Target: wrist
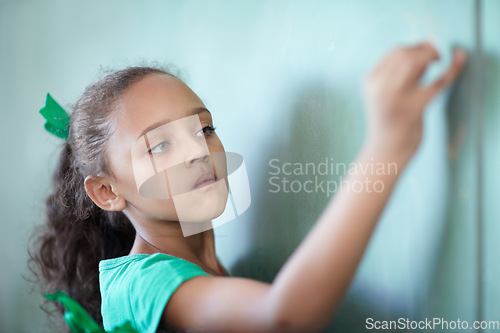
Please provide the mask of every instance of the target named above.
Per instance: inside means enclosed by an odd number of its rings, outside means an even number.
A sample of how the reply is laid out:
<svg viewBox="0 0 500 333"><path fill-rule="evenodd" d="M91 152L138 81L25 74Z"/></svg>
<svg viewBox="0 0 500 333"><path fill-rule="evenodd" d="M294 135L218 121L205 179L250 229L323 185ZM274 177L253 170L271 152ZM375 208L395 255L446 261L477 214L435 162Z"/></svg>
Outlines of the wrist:
<svg viewBox="0 0 500 333"><path fill-rule="evenodd" d="M381 167L396 169L398 175L402 172L410 160L413 154L408 151L401 151L397 152L391 149L389 149L387 145L383 145L377 144L372 140L366 140L363 144L361 149L358 155L358 159L367 163L372 163L378 165Z"/></svg>

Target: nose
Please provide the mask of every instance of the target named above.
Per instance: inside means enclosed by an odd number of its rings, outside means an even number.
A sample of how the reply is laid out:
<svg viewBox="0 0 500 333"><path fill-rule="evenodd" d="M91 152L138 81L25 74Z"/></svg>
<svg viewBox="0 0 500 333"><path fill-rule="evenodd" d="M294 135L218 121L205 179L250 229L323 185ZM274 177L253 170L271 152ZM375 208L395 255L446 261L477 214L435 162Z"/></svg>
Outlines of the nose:
<svg viewBox="0 0 500 333"><path fill-rule="evenodd" d="M184 163L186 167L190 167L197 162L206 162L209 157L209 152L208 147L206 141L204 137L192 137L187 140L185 148L185 154Z"/></svg>

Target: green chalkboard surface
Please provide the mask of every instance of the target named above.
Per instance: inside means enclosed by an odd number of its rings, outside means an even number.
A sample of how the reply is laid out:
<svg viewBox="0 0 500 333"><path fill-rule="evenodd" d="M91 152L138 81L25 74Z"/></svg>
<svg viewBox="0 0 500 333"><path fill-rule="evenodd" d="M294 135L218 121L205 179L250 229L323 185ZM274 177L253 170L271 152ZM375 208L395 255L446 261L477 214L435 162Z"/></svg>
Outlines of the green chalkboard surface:
<svg viewBox="0 0 500 333"><path fill-rule="evenodd" d="M236 219L215 229L217 255L231 274L270 282L316 221L334 192L320 189L310 193L299 186L307 180L314 180L314 175L299 172L287 176L295 185L287 191L272 178L276 166L282 167L285 163L343 165L353 160L364 139L365 121L361 82L370 69L393 47L431 39L442 55L425 76L424 83L431 81L449 64L452 48L459 45L469 51L470 60L460 80L433 100L425 113L425 135L419 150L400 179L378 225L361 264L339 311L334 315L326 332L365 332L370 322L405 319L416 321L437 318L450 321L498 320L500 291L497 239L500 235L498 201L500 161L498 151L500 116L500 77L499 2L494 0L404 0L222 1L134 1L0 0L0 143L2 152L0 202L2 229L0 236L0 267L8 267L0 279L0 332L34 332L41 326L50 331L43 312L37 307L42 297L29 291L31 285L19 276L29 275L26 266L28 238L34 225L41 222L44 197L48 194L51 174L61 142L47 135L38 112L48 91L65 107L74 103L87 85L99 78L106 69L118 69L128 65L157 63L170 66L201 98L212 113L217 130L226 150L240 153L245 159L252 197L251 207ZM319 179L335 184L342 180L342 171L335 169ZM399 328L383 332L403 332Z"/></svg>

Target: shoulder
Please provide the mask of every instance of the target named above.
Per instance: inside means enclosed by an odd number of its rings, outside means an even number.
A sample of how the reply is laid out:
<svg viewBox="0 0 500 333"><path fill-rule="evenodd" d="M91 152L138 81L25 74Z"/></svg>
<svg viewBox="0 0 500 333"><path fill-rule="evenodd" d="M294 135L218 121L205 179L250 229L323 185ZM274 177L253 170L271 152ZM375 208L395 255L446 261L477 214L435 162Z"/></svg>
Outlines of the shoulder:
<svg viewBox="0 0 500 333"><path fill-rule="evenodd" d="M102 300L102 315L105 323L118 312L127 314L119 320L129 319L142 332L149 332L152 324L158 324L163 310L170 297L182 282L197 276L212 276L197 265L183 259L169 255L157 253L152 255L144 254L139 254L104 260L99 263L99 278ZM109 320L106 329L112 328ZM117 325L122 323L113 322Z"/></svg>
<svg viewBox="0 0 500 333"><path fill-rule="evenodd" d="M128 288L130 292L131 283L134 286L133 290L143 289L141 297L148 295L148 290L155 289L175 289L182 282L195 276L204 275L212 276L212 274L206 272L199 266L184 259L165 254L157 253L152 255L146 254L140 254L132 255L101 261L99 265L99 278L102 292L111 287L116 292L118 288L122 294Z"/></svg>
<svg viewBox="0 0 500 333"><path fill-rule="evenodd" d="M200 266L181 258L161 253L157 253L155 254L139 254L129 255L111 259L103 260L99 263L99 271L100 275L112 274L129 275L133 273L142 274L142 273L153 274L161 270L167 270L173 273L181 274L200 273L204 272ZM204 273L209 275L209 273Z"/></svg>

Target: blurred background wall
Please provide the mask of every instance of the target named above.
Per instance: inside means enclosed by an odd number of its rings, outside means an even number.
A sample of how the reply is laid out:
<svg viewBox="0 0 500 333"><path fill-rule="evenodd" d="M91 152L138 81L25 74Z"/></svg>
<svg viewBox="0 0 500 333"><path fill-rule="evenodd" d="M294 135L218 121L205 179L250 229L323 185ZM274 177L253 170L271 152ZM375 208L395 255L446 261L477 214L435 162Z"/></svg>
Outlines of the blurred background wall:
<svg viewBox="0 0 500 333"><path fill-rule="evenodd" d="M0 180L0 332L51 332L38 305L43 297L31 291L26 263L28 240L34 226L43 222L43 202L50 189L50 179L61 143L43 130L44 121L38 111L44 104L47 91L65 108L75 102L88 84L103 76L107 70L120 69L128 65L155 64L170 66L201 98L213 113L215 125L226 150L243 154L249 175L252 200L250 209L235 220L215 229L218 256L232 274L270 282L312 226L332 195L324 192L308 193L302 190L272 193L270 161L308 163L350 163L363 142L365 126L361 82L370 69L393 47L431 39L440 50L441 59L430 67L423 80L430 83L449 63L453 46L462 46L469 52L469 64L459 81L434 99L425 112L425 139L410 165L405 170L378 225L365 256L340 310L333 318L327 332L365 332L365 319L396 320L401 317L417 320L436 317L448 320L500 320L498 265L498 193L500 161L498 153L499 104L500 2L493 0L410 0L219 1L136 1L0 0ZM294 174L287 179L299 184L315 176ZM342 174L331 174L320 179L340 182Z"/></svg>

